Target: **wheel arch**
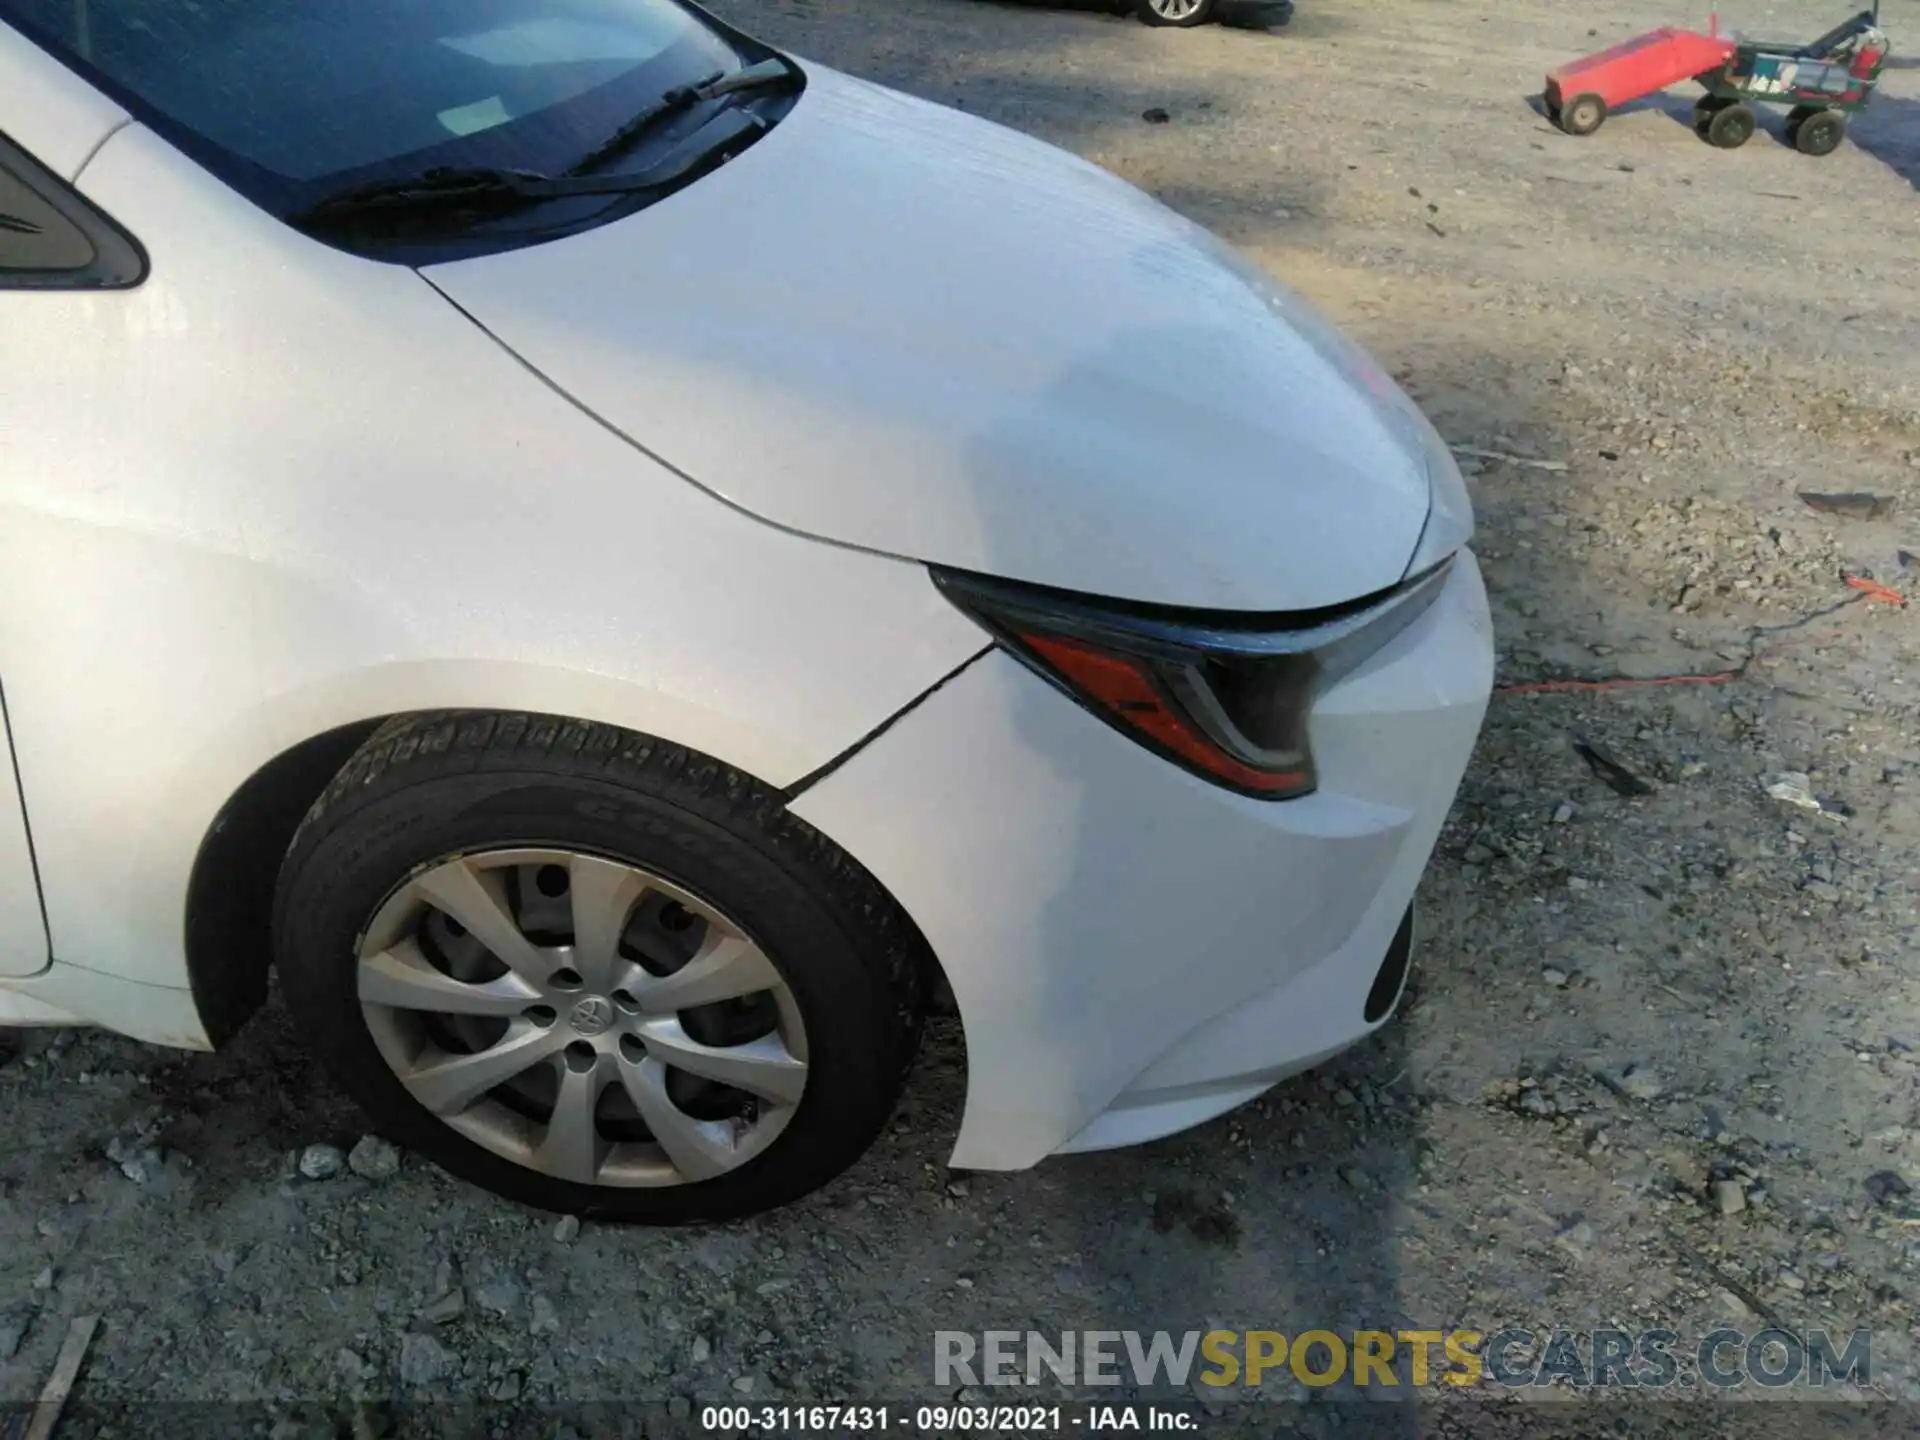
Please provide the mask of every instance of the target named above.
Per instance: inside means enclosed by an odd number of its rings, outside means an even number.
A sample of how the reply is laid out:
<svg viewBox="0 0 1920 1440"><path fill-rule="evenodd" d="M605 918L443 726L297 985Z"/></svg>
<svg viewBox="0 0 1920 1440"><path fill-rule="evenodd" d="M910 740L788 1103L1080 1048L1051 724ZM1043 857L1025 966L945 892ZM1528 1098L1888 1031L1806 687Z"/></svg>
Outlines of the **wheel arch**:
<svg viewBox="0 0 1920 1440"><path fill-rule="evenodd" d="M443 709L479 714L504 714L521 706L412 706L331 726L280 751L257 767L222 805L199 843L189 876L184 913L185 961L190 990L209 1043L224 1046L265 1001L272 964L272 919L275 890L282 863L303 818L356 751L388 722ZM931 1012L959 1023L965 1054L964 1025L948 975L913 915L860 858L792 812L787 791L731 762L670 737L621 725L630 732L680 746L716 765L737 771L777 800L791 820L814 832L856 866L897 911L919 955ZM597 723L594 717L543 712L551 719Z"/></svg>
<svg viewBox="0 0 1920 1440"><path fill-rule="evenodd" d="M348 759L388 717L380 716L335 727L302 741L274 756L252 773L220 809L197 849L186 894L184 944L189 987L208 1039L216 1047L225 1044L265 1000L271 966L271 919L274 890L282 860L303 817Z"/></svg>
<svg viewBox="0 0 1920 1440"><path fill-rule="evenodd" d="M300 820L346 761L383 723L401 716L441 710L539 713L607 724L682 745L696 733L708 742L697 749L777 790L818 766L825 755L773 727L747 724L620 678L539 665L445 661L372 665L296 690L210 731L197 762L164 786L190 804L224 797L199 835L148 836L146 843L159 848L194 846L181 909L184 971L208 1041L216 1048L229 1040L265 1000L269 974L272 895L278 869ZM280 748L263 751L256 742L262 735L278 737Z"/></svg>

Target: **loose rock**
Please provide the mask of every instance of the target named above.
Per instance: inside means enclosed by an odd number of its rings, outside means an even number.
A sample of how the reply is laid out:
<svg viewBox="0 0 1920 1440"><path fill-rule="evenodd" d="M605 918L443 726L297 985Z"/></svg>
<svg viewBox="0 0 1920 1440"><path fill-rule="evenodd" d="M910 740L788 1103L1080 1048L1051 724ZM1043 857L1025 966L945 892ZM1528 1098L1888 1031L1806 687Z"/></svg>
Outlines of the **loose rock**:
<svg viewBox="0 0 1920 1440"><path fill-rule="evenodd" d="M32 1325L38 1307L28 1302L18 1301L0 1311L0 1363L9 1360L17 1353Z"/></svg>
<svg viewBox="0 0 1920 1440"><path fill-rule="evenodd" d="M463 1292L457 1287L438 1297L422 1309L416 1318L423 1324L431 1326L445 1325L460 1317L465 1311L465 1298Z"/></svg>
<svg viewBox="0 0 1920 1440"><path fill-rule="evenodd" d="M1872 520L1885 513L1888 507L1884 498L1867 492L1824 493L1800 492L1799 498L1812 509L1817 512L1861 520Z"/></svg>
<svg viewBox="0 0 1920 1440"><path fill-rule="evenodd" d="M1565 1247L1576 1252L1583 1252L1591 1249L1596 1239L1596 1232L1591 1222L1580 1220L1565 1228L1556 1238Z"/></svg>
<svg viewBox="0 0 1920 1440"><path fill-rule="evenodd" d="M507 1316L520 1304L521 1288L512 1278L503 1276L491 1280L477 1288L474 1293L474 1298L479 1307L498 1316Z"/></svg>
<svg viewBox="0 0 1920 1440"><path fill-rule="evenodd" d="M1620 1086L1632 1098L1649 1103L1664 1093L1664 1083L1658 1074L1650 1069L1635 1065L1627 1068L1620 1077Z"/></svg>
<svg viewBox="0 0 1920 1440"><path fill-rule="evenodd" d="M348 1154L346 1163L351 1171L362 1178L378 1183L391 1179L400 1172L401 1154L397 1147L380 1137L371 1134L362 1137Z"/></svg>
<svg viewBox="0 0 1920 1440"><path fill-rule="evenodd" d="M1904 1178L1889 1169L1870 1174L1865 1181L1865 1188L1876 1204L1887 1206L1912 1194L1912 1187Z"/></svg>
<svg viewBox="0 0 1920 1440"><path fill-rule="evenodd" d="M1574 749L1586 762L1595 775L1619 795L1630 797L1652 794L1654 786L1633 771L1617 757L1596 742L1589 739L1575 741Z"/></svg>
<svg viewBox="0 0 1920 1440"><path fill-rule="evenodd" d="M457 1367L457 1358L434 1338L423 1333L409 1332L402 1337L399 1365L399 1378L403 1385L414 1387L432 1386L447 1378Z"/></svg>
<svg viewBox="0 0 1920 1440"><path fill-rule="evenodd" d="M299 1174L311 1181L324 1181L338 1176L346 1165L346 1157L338 1147L328 1144L311 1144L301 1152L298 1163Z"/></svg>
<svg viewBox="0 0 1920 1440"><path fill-rule="evenodd" d="M558 1333L560 1324L556 1309L550 1300L544 1295L537 1295L532 1298L531 1308L530 1331L536 1335L550 1335Z"/></svg>
<svg viewBox="0 0 1920 1440"><path fill-rule="evenodd" d="M1805 772L1783 772L1770 778L1766 783L1766 793L1773 798L1805 809L1819 811L1823 808L1820 801L1812 794L1810 777Z"/></svg>

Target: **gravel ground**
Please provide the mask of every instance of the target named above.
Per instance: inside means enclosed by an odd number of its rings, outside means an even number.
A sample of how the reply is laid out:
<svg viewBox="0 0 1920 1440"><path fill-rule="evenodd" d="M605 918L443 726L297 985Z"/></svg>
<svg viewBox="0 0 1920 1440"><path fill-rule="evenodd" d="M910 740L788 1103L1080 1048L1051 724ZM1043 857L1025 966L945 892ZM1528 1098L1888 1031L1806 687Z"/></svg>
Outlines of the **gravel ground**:
<svg viewBox="0 0 1920 1440"><path fill-rule="evenodd" d="M1471 460L1503 689L1422 893L1423 939L1408 1005L1377 1041L1201 1130L1134 1151L1056 1160L1024 1175L956 1175L943 1165L964 1082L958 1032L938 1026L890 1134L849 1177L805 1203L750 1225L672 1234L578 1226L509 1207L375 1146L317 1180L360 1135L353 1112L301 1056L298 1022L276 1007L221 1056L182 1056L95 1034L0 1034L0 1401L34 1394L73 1314L104 1316L64 1435L155 1433L163 1413L275 1435L556 1432L555 1405L644 1400L656 1429L707 1400L930 1399L933 1329L1554 1327L1875 1329L1872 1396L1912 1403L1920 1242L1920 954L1915 947L1920 683L1913 612L1869 599L1847 576L1920 591L1920 398L1920 71L1905 61L1836 156L1810 161L1763 134L1738 154L1702 146L1679 98L1633 107L1583 142L1553 132L1527 103L1549 65L1656 23L1699 19L1644 0L1601 8L1554 0L1304 0L1286 30L1152 31L1104 12L965 0L720 0L722 13L805 55L1028 130L1087 155L1236 241L1360 336L1426 406ZM1521 1406L1346 1407L1266 1387L1257 1398L1208 1397L1219 1427L1493 1435ZM1744 6L1731 24L1810 37L1840 7ZM1697 1412L1651 1403L1609 1419L1646 1433L1708 1433ZM1803 490L1881 496L1872 517L1816 512ZM221 1400L252 1410L115 1413L116 1404ZM1920 4L1889 0L1888 28L1920 44ZM620 1428L612 1410L564 1419L582 1436Z"/></svg>

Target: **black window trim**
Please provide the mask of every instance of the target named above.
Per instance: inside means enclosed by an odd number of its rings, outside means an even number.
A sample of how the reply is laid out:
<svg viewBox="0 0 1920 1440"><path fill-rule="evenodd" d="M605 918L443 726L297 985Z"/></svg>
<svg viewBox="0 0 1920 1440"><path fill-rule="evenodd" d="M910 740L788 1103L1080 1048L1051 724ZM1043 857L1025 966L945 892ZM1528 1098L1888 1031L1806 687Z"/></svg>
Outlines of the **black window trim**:
<svg viewBox="0 0 1920 1440"><path fill-rule="evenodd" d="M149 255L134 236L0 130L0 168L27 188L81 233L94 251L90 263L73 269L33 270L0 267L0 291L84 291L136 289L150 273Z"/></svg>

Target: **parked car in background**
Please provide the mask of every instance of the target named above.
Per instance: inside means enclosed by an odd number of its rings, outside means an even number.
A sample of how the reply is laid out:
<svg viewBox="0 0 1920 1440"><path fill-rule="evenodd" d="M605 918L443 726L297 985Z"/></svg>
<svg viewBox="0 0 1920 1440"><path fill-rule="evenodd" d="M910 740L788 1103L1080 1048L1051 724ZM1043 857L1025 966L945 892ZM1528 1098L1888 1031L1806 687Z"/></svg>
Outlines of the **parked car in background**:
<svg viewBox="0 0 1920 1440"><path fill-rule="evenodd" d="M1190 28L1216 21L1257 28L1279 27L1290 20L1294 9L1293 0L1105 0L1112 11L1131 12L1144 23L1158 27ZM1041 4L1057 3L1057 0L1035 0Z"/></svg>
<svg viewBox="0 0 1920 1440"><path fill-rule="evenodd" d="M1131 0L1136 16L1145 23L1156 26L1194 27L1218 20L1253 26L1279 26L1291 18L1294 0Z"/></svg>
<svg viewBox="0 0 1920 1440"><path fill-rule="evenodd" d="M1151 1138L1206 1120L1370 1033L1394 1010L1411 960L1413 895L1473 744L1491 686L1491 639L1466 493L1446 446L1381 370L1282 287L1199 228L1090 164L1002 128L789 58L675 0L436 0L368 9L306 0L0 0L0 677L12 764L0 789L0 1024L94 1024L176 1047L221 1045L267 996L269 969L312 1053L390 1137L500 1195L561 1211L663 1223L742 1215L808 1193L861 1155L895 1103L933 991L951 988L970 1070L954 1165L997 1169Z"/></svg>

